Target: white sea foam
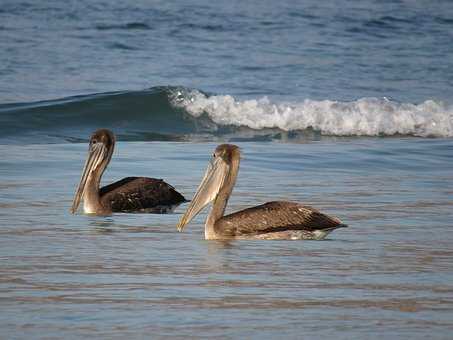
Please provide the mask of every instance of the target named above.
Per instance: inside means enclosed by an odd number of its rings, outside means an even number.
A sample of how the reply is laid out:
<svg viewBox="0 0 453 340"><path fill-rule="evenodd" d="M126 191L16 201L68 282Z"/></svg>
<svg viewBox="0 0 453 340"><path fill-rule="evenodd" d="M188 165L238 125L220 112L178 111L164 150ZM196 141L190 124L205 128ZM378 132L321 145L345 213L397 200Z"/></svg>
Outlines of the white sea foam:
<svg viewBox="0 0 453 340"><path fill-rule="evenodd" d="M364 98L350 102L343 102L328 100L317 101L308 99L298 103L273 103L266 97L258 99L240 101L228 95L207 96L197 91L186 93L178 92L173 98L174 104L185 109L188 113L196 117L206 113L216 124L223 125L246 126L253 129L278 128L285 131L300 130L311 128L327 135L348 136L346 135L370 136L403 134L427 137L453 137L453 108L441 102L428 100L420 104L398 103L385 98Z"/></svg>

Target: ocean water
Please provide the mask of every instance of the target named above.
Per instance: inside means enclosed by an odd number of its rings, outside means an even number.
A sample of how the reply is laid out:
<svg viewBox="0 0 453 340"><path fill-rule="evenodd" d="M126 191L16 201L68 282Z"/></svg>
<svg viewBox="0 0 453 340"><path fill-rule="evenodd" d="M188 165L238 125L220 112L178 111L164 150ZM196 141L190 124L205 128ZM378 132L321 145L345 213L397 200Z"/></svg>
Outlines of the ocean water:
<svg viewBox="0 0 453 340"><path fill-rule="evenodd" d="M453 56L453 3L449 1L313 1L181 2L143 1L116 3L108 1L1 1L0 17L0 339L41 338L277 338L421 338L450 339L453 329ZM215 146L223 141L238 144L242 152L241 168L227 213L273 200L301 201L339 218L351 227L333 232L325 241L250 241L216 242L203 240L204 212L178 234L175 227L186 206L181 204L172 215L116 214L106 217L71 215L69 209L87 152L87 139L96 128L112 128L119 140L103 184L128 176L146 176L166 179L189 199L197 188Z"/></svg>

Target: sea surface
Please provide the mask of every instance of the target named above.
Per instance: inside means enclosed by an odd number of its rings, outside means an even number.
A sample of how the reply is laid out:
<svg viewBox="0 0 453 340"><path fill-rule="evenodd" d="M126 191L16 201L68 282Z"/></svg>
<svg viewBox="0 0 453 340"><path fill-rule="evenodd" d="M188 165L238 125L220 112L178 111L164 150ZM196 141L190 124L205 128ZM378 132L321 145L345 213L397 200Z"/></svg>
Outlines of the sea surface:
<svg viewBox="0 0 453 340"><path fill-rule="evenodd" d="M0 339L112 339L135 338L318 339L450 339L453 332L453 2L449 1L205 1L26 1L0 0ZM323 241L204 241L204 211L179 234L175 226L188 205L181 205L171 214L115 214L106 218L68 213L86 156L90 134L99 127L112 129L118 139L112 161L103 178L104 185L127 176L161 177L190 199L194 194L216 144L227 142L239 145L242 155L239 177L228 207L228 213L273 200L299 201L339 218L350 227L336 231Z"/></svg>

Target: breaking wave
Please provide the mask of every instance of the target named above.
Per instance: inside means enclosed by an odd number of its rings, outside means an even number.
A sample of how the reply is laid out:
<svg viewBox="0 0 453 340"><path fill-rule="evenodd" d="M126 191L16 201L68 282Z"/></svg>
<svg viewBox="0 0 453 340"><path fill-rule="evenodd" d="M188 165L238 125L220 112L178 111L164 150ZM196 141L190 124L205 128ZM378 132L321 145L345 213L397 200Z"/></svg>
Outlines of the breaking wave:
<svg viewBox="0 0 453 340"><path fill-rule="evenodd" d="M318 101L307 99L297 102L273 102L268 98L239 100L229 95L209 95L198 90L176 87L154 87L146 90L103 93L71 97L55 100L27 103L0 104L0 143L20 143L79 142L86 141L93 130L103 127L112 129L118 136L118 140L141 141L173 141L226 140L230 141L259 140L271 140L294 141L318 138L325 136L392 136L399 135L429 137L453 137L453 108L441 102L429 100L419 104L400 103L384 98L364 98L350 102L327 100Z"/></svg>
<svg viewBox="0 0 453 340"><path fill-rule="evenodd" d="M185 94L180 92L172 101L195 117L199 117L206 113L217 125L245 126L254 129L279 129L285 131L300 131L308 129L312 129L324 135L341 136L381 136L408 135L426 137L453 137L453 108L432 100L428 100L420 104L400 103L392 101L386 98L364 98L350 102L344 102L329 100L316 101L308 99L294 103L274 103L266 97L255 99L240 101L228 95L218 96L208 96L197 91L193 91Z"/></svg>

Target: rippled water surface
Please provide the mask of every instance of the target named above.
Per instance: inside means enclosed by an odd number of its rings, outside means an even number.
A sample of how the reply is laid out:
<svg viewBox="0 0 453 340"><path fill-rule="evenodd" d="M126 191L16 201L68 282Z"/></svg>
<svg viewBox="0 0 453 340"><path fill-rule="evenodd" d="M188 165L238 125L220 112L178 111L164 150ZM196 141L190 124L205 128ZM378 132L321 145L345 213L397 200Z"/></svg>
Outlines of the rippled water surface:
<svg viewBox="0 0 453 340"><path fill-rule="evenodd" d="M0 12L0 45L3 51L0 55L0 102L19 102L117 90L138 90L155 85L182 85L215 93L254 98L265 95L285 99L327 99L354 100L364 97L390 97L402 102L421 102L428 99L444 100L452 104L453 68L453 4L450 0L422 1L401 0L371 1L289 1L213 1L199 0L177 1L135 1L131 3L100 0L85 0L64 2L56 0L2 0Z"/></svg>
<svg viewBox="0 0 453 340"><path fill-rule="evenodd" d="M196 218L183 233L176 232L175 225L185 207L181 205L173 215L118 214L108 217L72 216L68 211L86 153L86 144L22 145L1 145L0 176L0 324L3 338L66 338L211 337L362 338L400 337L409 338L449 338L453 329L453 262L452 237L453 204L452 141L431 139L356 139L294 144L264 143L240 143L243 154L239 178L228 208L232 211L276 199L303 201L344 220L351 228L336 231L323 241L247 241L219 242L203 240L204 214ZM215 144L120 142L104 179L106 183L127 175L145 175L164 178L189 197L195 191Z"/></svg>

